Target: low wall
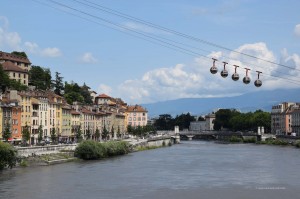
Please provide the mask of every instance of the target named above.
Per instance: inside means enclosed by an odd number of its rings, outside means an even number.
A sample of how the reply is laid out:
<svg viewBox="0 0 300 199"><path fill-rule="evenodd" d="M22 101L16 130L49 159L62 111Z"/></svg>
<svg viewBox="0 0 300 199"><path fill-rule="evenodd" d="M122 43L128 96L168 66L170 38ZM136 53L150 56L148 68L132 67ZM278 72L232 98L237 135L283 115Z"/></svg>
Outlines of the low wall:
<svg viewBox="0 0 300 199"><path fill-rule="evenodd" d="M31 156L49 154L58 153L62 150L75 150L75 149L77 145L75 144L71 144L67 145L52 145L42 146L24 147L19 147L17 148L18 154L19 155L23 157L27 157Z"/></svg>

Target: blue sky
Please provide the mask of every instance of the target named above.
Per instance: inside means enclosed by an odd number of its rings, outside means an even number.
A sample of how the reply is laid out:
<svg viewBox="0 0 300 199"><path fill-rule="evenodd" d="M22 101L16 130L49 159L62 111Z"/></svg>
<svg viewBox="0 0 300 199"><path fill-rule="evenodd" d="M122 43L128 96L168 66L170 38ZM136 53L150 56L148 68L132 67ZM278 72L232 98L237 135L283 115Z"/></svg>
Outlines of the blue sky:
<svg viewBox="0 0 300 199"><path fill-rule="evenodd" d="M299 13L300 1L270 0L229 0L225 1L217 0L204 1L194 0L153 0L149 1L133 0L88 0L118 11L188 35L267 60L289 66L298 70L290 70L286 68L212 46L179 37L174 34L157 29L126 19L117 17L95 9L89 8L72 0L64 0L56 1L97 17L96 18L75 12L46 0L2 0L0 10L0 50L7 52L17 50L26 52L33 64L50 68L54 76L55 71L59 71L67 82L73 80L80 84L84 82L98 93L105 93L115 97L120 97L130 104L145 103L190 97L217 97L238 95L259 90L252 84L256 78L255 70L263 71L261 78L263 82L262 90L270 90L280 88L295 88L300 87L300 83L296 84L269 75L298 80L300 76L300 17ZM212 75L208 72L213 62L199 54L209 57L214 57L220 60L229 62L228 69L231 75L233 71L233 64L251 68L250 74L252 81L250 85L245 85L240 81L235 83L228 76L225 80L218 74ZM169 39L189 46L175 45L195 52L200 55L190 55L127 34L136 34L136 32L161 39ZM99 20L99 16L127 28L114 27ZM221 62L217 62L219 72L223 66ZM245 75L244 70L239 70L241 78ZM70 12L82 18L65 13ZM47 3L50 7L37 2ZM52 9L52 6L63 10ZM136 31L131 33L128 29ZM82 19L87 17L89 21Z"/></svg>

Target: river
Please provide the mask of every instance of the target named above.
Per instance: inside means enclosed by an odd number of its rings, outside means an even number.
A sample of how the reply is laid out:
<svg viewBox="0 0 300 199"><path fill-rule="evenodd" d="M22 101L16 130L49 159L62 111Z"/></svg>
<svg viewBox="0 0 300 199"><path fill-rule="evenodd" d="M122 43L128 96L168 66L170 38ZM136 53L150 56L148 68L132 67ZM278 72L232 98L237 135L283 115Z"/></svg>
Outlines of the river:
<svg viewBox="0 0 300 199"><path fill-rule="evenodd" d="M0 199L11 199L88 199L101 198L105 199L154 198L172 199L207 198L237 199L268 198L276 199L291 198L300 198L300 150L292 147L285 147L245 144L217 144L213 142L195 141L187 141L175 146L133 153L127 155L99 161L76 162L47 166L20 168L2 171L0 175Z"/></svg>

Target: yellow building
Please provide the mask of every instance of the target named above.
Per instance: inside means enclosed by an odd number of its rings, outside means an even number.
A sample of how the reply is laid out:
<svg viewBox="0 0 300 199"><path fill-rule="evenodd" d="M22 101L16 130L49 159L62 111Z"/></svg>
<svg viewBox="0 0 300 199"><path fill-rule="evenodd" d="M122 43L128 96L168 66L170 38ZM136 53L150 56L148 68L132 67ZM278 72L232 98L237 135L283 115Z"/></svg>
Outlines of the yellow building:
<svg viewBox="0 0 300 199"><path fill-rule="evenodd" d="M21 110L21 125L22 131L26 125L29 127L29 131L31 132L32 118L32 98L30 94L29 93L21 92L20 91L19 95L21 98L20 102Z"/></svg>

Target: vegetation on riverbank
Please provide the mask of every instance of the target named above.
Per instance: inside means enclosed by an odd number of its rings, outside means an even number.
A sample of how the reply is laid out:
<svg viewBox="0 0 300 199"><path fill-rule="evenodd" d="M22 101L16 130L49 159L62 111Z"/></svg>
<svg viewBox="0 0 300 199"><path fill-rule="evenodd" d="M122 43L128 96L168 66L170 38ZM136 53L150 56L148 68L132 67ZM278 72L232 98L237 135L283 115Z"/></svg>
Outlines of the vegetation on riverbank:
<svg viewBox="0 0 300 199"><path fill-rule="evenodd" d="M17 155L17 150L11 145L7 143L1 142L0 143L0 170L3 170L5 168L10 168L15 167L19 159Z"/></svg>
<svg viewBox="0 0 300 199"><path fill-rule="evenodd" d="M282 140L278 139L272 140L274 139L267 139L264 141L258 141L257 144L261 144L274 145L286 146L289 145L289 142Z"/></svg>
<svg viewBox="0 0 300 199"><path fill-rule="evenodd" d="M75 151L75 157L86 160L93 160L105 158L114 156L119 155L123 155L129 153L131 150L130 146L127 142L123 141L111 141L103 143L95 142L97 141L88 140L84 141L78 145Z"/></svg>

